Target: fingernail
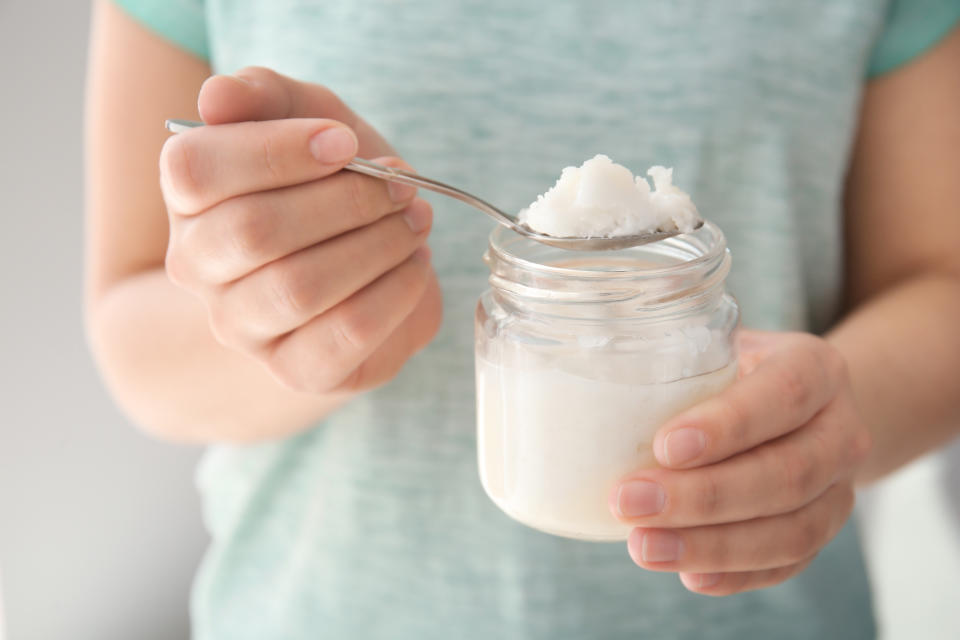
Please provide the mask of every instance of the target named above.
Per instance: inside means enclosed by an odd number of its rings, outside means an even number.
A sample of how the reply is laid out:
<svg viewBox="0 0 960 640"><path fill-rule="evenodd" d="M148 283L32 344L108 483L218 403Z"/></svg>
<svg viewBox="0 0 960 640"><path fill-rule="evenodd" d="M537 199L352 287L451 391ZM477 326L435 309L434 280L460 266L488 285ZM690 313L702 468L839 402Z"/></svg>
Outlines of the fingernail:
<svg viewBox="0 0 960 640"><path fill-rule="evenodd" d="M355 156L357 149L357 139L349 129L339 126L334 126L315 134L310 140L309 146L312 154L317 160L326 164L339 164Z"/></svg>
<svg viewBox="0 0 960 640"><path fill-rule="evenodd" d="M617 504L621 516L628 517L637 517L655 514L662 511L665 501L665 494L659 484L649 481L638 480L622 483L618 489Z"/></svg>
<svg viewBox="0 0 960 640"><path fill-rule="evenodd" d="M414 234L418 234L429 227L432 215L430 207L424 201L420 201L411 205L403 214L405 221L410 229Z"/></svg>
<svg viewBox="0 0 960 640"><path fill-rule="evenodd" d="M722 574L718 573L704 573L698 575L698 588L708 588L714 586L720 581Z"/></svg>
<svg viewBox="0 0 960 640"><path fill-rule="evenodd" d="M417 188L410 185L392 181L388 181L387 185L389 195L392 201L399 203L412 199L417 194Z"/></svg>
<svg viewBox="0 0 960 640"><path fill-rule="evenodd" d="M702 431L692 428L682 428L670 432L665 438L663 446L667 464L672 466L686 463L694 459L701 454L705 446L705 437Z"/></svg>
<svg viewBox="0 0 960 640"><path fill-rule="evenodd" d="M667 562L674 562L678 560L681 552L682 542L679 536L673 532L662 530L652 530L644 532L641 554L643 561L648 563Z"/></svg>
<svg viewBox="0 0 960 640"><path fill-rule="evenodd" d="M235 74L231 76L225 76L242 84L248 87L254 87L254 82L249 78L239 74Z"/></svg>
<svg viewBox="0 0 960 640"><path fill-rule="evenodd" d="M680 578L684 586L688 589L694 591L709 588L718 584L722 576L720 573L681 573Z"/></svg>
<svg viewBox="0 0 960 640"><path fill-rule="evenodd" d="M413 255L414 259L421 261L425 263L429 263L432 255L432 251L428 245L424 244L415 251Z"/></svg>

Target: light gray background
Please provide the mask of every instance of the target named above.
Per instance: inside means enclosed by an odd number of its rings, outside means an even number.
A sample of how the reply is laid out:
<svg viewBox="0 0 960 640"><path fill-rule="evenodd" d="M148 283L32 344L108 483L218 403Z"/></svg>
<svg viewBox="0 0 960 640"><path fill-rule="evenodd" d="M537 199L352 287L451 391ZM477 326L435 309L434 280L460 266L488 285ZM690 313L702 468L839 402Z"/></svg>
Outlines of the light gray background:
<svg viewBox="0 0 960 640"><path fill-rule="evenodd" d="M82 93L89 6L81 1L0 0L0 205L3 209L2 250L0 254L0 398L5 415L0 424L0 573L9 640L58 639L88 640L187 638L187 588L205 542L191 479L198 451L155 443L138 434L118 413L103 390L84 343L81 309L82 225ZM948 453L915 465L865 496L863 516L881 622L890 640L960 638L960 458L960 443Z"/></svg>
<svg viewBox="0 0 960 640"><path fill-rule="evenodd" d="M0 377L0 564L9 640L58 639L89 640L186 638L188 634L186 605L189 582L205 542L191 480L196 451L159 444L140 435L119 414L103 390L83 340L81 298L82 256L82 98L89 6L84 0L0 0L0 201L3 222L0 258Z"/></svg>

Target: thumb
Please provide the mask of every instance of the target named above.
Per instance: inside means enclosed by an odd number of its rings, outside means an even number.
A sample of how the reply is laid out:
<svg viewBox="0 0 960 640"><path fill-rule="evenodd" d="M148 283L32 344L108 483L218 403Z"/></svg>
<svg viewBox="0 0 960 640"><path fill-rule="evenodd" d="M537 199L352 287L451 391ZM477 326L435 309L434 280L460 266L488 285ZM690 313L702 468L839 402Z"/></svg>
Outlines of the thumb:
<svg viewBox="0 0 960 640"><path fill-rule="evenodd" d="M359 156L366 158L397 155L390 145L375 130L352 111L334 92L320 85L298 81L263 67L247 67L231 75L216 75L208 78L201 88L198 100L199 113L206 124L219 124L249 121L275 120L290 118L326 118L340 121L353 129L359 140Z"/></svg>

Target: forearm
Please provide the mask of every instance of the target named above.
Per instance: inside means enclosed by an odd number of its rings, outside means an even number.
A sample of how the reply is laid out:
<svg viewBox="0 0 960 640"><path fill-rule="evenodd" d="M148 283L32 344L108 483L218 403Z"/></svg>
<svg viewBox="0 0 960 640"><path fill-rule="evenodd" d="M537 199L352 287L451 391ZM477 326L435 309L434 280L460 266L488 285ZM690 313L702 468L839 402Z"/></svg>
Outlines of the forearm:
<svg viewBox="0 0 960 640"><path fill-rule="evenodd" d="M208 326L205 309L195 298L171 284L162 270L158 269L131 276L117 283L88 304L88 332L93 352L112 395L128 416L141 428L164 439L195 442L248 441L275 438L302 430L346 401L350 394L320 395L293 392L276 382L263 365L216 342Z"/></svg>
<svg viewBox="0 0 960 640"><path fill-rule="evenodd" d="M874 446L858 475L858 484L870 483L943 443L960 432L960 334L957 330L960 316L960 278L947 274L931 273L906 280L868 300L847 316L826 338L847 358L859 407L873 434Z"/></svg>

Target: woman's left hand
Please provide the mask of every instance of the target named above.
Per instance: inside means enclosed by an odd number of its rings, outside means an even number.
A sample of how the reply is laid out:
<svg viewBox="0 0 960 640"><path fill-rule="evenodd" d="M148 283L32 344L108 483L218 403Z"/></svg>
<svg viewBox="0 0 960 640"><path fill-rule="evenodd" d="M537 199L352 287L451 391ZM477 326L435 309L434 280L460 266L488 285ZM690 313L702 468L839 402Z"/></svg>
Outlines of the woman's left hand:
<svg viewBox="0 0 960 640"><path fill-rule="evenodd" d="M801 572L847 521L854 503L853 477L870 448L870 434L856 407L844 358L827 341L808 334L743 331L740 338L740 377L728 389L673 418L659 429L652 446L660 468L640 469L621 480L611 493L610 508L619 520L636 526L628 538L628 552L637 565L650 570L677 572L687 589L709 595L726 595L775 585Z"/></svg>

